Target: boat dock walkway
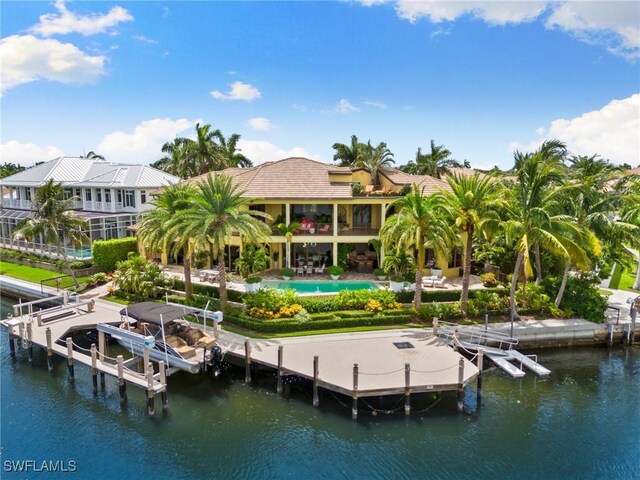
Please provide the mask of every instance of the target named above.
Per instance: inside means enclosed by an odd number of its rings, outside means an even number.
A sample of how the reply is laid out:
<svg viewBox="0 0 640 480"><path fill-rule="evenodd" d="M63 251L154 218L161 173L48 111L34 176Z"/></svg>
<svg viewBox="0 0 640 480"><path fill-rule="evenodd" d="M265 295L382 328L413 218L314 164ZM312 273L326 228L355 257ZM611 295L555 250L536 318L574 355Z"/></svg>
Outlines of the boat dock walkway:
<svg viewBox="0 0 640 480"><path fill-rule="evenodd" d="M251 381L251 363L259 364L276 370L278 379L278 392L282 388L281 378L285 375L294 375L313 381L314 405L318 403L318 387L350 396L355 400L352 415L357 417L357 398L390 395L405 395L405 413L409 412L409 395L413 393L455 391L459 393L459 409L463 408L461 396L464 388L481 374L481 354L476 365L449 347L446 343L426 330L400 330L351 334L335 334L264 340L251 339L226 331L220 331L218 342L225 356L231 356L245 363L247 382Z"/></svg>
<svg viewBox="0 0 640 480"><path fill-rule="evenodd" d="M158 393L163 394L163 408L166 404L166 371L162 367L156 374L149 365L143 373L128 368L129 363L120 355L113 359L107 355L105 337L100 334L98 345L92 345L91 349L84 348L73 342L71 334L75 331L95 329L98 323L116 324L120 322L119 305L108 305L101 301L98 308L94 299L79 295L63 294L14 305L14 311L12 316L0 322L8 330L11 353L15 357L16 344L27 350L29 361L33 359L33 345L46 349L48 368L52 370L52 358L55 353L67 359L70 381L75 379L74 362L78 362L91 368L94 385L94 392L97 391L97 375L100 374L101 384L104 388L104 374L118 378L121 400L126 402L126 385L131 384L146 390L149 398L149 408L151 414L153 396Z"/></svg>

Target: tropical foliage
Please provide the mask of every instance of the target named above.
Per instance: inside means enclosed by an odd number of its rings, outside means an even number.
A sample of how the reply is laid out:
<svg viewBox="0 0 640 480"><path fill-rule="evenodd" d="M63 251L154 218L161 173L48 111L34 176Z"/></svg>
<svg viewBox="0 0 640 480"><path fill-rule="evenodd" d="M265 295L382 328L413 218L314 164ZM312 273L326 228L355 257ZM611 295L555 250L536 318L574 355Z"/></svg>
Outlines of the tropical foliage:
<svg viewBox="0 0 640 480"><path fill-rule="evenodd" d="M162 267L154 262L148 261L139 255L131 253L127 260L121 261L117 263L117 268L113 275L114 285L123 292L131 294L147 299L157 298L163 289L172 285L171 279L162 271Z"/></svg>
<svg viewBox="0 0 640 480"><path fill-rule="evenodd" d="M451 157L451 152L442 145L435 145L435 141L431 140L429 153L424 154L419 146L414 160L399 168L404 172L419 175L429 175L437 178L441 178L446 174L450 173L450 168L468 166L468 161L462 164Z"/></svg>

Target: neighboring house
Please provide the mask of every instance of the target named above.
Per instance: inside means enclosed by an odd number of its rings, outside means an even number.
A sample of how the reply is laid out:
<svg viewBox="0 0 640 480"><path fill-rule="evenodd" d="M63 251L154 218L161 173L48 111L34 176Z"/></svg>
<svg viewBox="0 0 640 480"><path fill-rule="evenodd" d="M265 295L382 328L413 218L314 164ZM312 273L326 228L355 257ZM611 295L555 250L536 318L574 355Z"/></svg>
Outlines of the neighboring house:
<svg viewBox="0 0 640 480"><path fill-rule="evenodd" d="M272 228L272 236L268 245L274 268L283 268L286 264L286 238L274 227L280 223L290 224L296 221L302 225L293 236L291 251L291 267L312 262L316 266L323 261L329 265L338 263L338 253L341 249L354 248L350 260L357 271L370 272L376 265L376 255L368 243L370 239L379 239L379 232L387 215L387 207L398 198L403 187L415 183L427 194L449 189L447 182L428 176L409 175L396 169L384 169L379 172L380 185L374 188L371 176L366 170L332 165L304 158L289 158L278 161L268 162L250 168L232 168L213 173L231 176L235 184L245 191L244 195L256 199L249 208L269 213L274 220L268 222ZM427 266L441 267L444 275L457 276L462 265L462 248L453 248L451 257L434 259L433 252L428 252ZM235 235L230 242L227 259L230 268L238 254L241 240ZM352 185L357 182L362 186L362 194L353 195ZM186 180L191 183L199 182L207 176L203 175Z"/></svg>
<svg viewBox="0 0 640 480"><path fill-rule="evenodd" d="M37 188L51 179L63 185L65 198L76 198L73 208L79 216L85 219L89 225L87 233L91 241L123 237L133 234L126 229L137 222L140 212L149 207L150 192L164 186L179 182L179 178L146 165L119 164L97 159L72 157L61 157L0 180L2 187L2 208L0 218L0 241L3 247L14 248L27 247L26 242L14 239L12 234L17 222L31 215L31 201ZM44 245L41 239L34 239L27 246L45 254L58 255L51 245ZM79 250L69 247L66 253L75 258L91 258L91 246Z"/></svg>

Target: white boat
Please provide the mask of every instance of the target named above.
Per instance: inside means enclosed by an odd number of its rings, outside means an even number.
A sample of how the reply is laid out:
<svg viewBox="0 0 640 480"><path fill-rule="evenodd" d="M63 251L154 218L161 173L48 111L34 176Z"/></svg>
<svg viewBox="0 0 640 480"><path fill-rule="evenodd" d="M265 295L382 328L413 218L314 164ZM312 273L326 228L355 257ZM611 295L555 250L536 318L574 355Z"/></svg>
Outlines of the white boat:
<svg viewBox="0 0 640 480"><path fill-rule="evenodd" d="M216 371L222 357L220 348L216 344L215 339L199 328L194 327L184 318L189 315L196 315L201 311L187 307L149 302L142 302L124 308L120 311L121 321L119 327L106 324L97 325L98 330L109 334L125 348L134 354L142 356L147 349L150 359L158 362L163 360L168 368L176 368L193 373L197 373L210 366Z"/></svg>

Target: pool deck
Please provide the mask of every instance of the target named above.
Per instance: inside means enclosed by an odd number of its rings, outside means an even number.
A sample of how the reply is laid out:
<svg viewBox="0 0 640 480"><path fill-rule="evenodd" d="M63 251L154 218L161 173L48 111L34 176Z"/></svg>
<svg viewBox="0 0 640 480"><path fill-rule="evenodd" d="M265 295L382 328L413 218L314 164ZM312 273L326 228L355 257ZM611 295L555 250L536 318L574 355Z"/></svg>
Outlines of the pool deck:
<svg viewBox="0 0 640 480"><path fill-rule="evenodd" d="M296 375L310 380L314 380L314 357L318 357L318 370L317 383L321 387L347 395L370 396L404 394L408 386L412 393L457 390L473 381L479 374L478 367L455 351L438 338L423 330L395 330L352 334L336 334L261 340L251 339L226 331L220 332L219 343L225 353L246 362L245 342L249 341L251 362L278 369L278 349L282 347L281 374ZM399 349L393 343L410 343L413 348ZM354 386L354 364L358 365L357 386ZM409 385L407 380L405 367L409 364Z"/></svg>

